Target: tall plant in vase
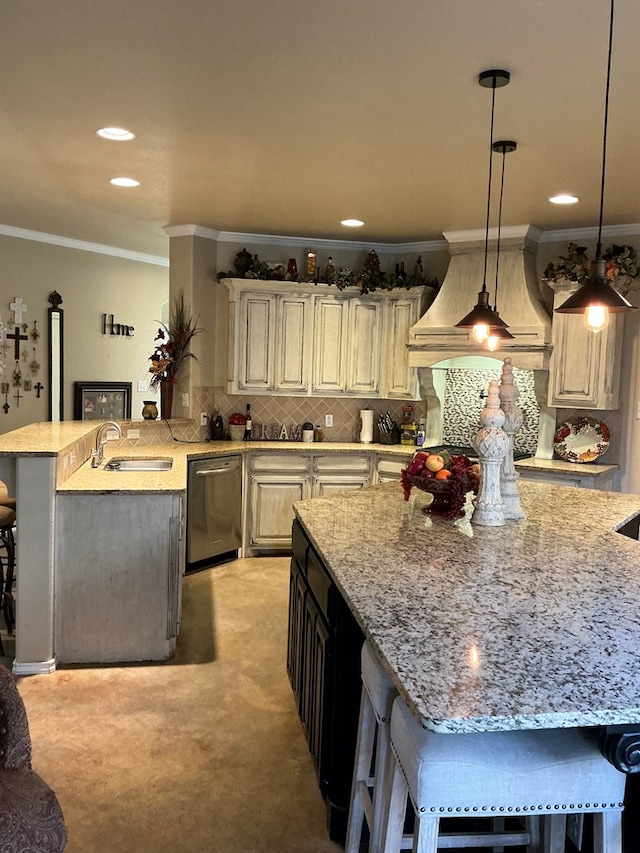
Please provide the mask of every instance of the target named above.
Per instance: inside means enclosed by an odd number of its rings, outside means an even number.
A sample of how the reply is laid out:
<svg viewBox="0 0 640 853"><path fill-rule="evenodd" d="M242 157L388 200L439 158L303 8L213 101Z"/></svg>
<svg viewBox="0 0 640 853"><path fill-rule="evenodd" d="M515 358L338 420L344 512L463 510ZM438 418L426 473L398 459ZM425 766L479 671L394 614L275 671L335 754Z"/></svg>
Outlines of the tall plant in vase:
<svg viewBox="0 0 640 853"><path fill-rule="evenodd" d="M189 349L193 338L205 330L198 326L199 315L194 320L185 303L184 294L182 290L176 294L172 305L168 324L161 323L155 338L155 347L149 358L151 363L149 370L151 375L150 386L156 390L160 389L161 417L168 420L171 416L171 412L174 388L178 383L178 374L187 359L198 359Z"/></svg>

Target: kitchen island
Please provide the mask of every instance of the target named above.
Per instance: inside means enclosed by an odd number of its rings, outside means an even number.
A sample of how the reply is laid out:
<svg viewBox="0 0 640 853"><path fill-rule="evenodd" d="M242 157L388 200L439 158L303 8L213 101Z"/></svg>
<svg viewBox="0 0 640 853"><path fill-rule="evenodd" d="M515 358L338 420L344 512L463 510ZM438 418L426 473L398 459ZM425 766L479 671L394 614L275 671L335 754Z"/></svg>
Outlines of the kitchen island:
<svg viewBox="0 0 640 853"><path fill-rule="evenodd" d="M343 601L363 637L370 639L402 696L425 728L444 733L640 724L640 677L637 664L640 641L640 543L636 540L640 496L558 487L531 482L519 484L525 519L499 528L475 527L466 516L455 523L422 514L430 496L415 490L407 503L398 484L379 485L363 491L296 503L299 534L309 547L294 549L293 573L307 578L304 593L322 610L315 593L318 562L325 569L330 586L327 626L332 659L349 660L355 670L360 649L340 648L332 635L331 609ZM360 685L341 685L350 694L344 720L329 689L318 712L329 717L317 726L326 733L316 758L324 791L343 791L321 751L331 752L332 726L340 719L340 749L343 754L358 722L353 697ZM324 681L331 686L330 671Z"/></svg>

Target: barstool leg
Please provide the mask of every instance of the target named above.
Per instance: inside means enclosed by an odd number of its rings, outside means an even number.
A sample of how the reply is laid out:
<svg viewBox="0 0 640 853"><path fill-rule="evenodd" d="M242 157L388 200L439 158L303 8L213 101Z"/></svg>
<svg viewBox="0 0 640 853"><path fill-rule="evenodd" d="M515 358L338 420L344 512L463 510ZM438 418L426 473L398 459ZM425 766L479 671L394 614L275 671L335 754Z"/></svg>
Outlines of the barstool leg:
<svg viewBox="0 0 640 853"><path fill-rule="evenodd" d="M388 724L378 726L377 748L375 768L375 779L373 803L373 826L371 832L371 850L382 850L383 833L387 820L386 814L388 799L388 793L386 787L389 781L389 772L388 767L394 760L390 744L390 729Z"/></svg>
<svg viewBox="0 0 640 853"><path fill-rule="evenodd" d="M371 771L376 728L376 716L364 686L361 695L360 711L356 749L356 760L353 777L351 795L351 800L345 845L345 853L358 853L360 844L365 806L363 793L360 784L363 779L366 787ZM378 768L376 766L376 777ZM375 811L373 817L375 820Z"/></svg>
<svg viewBox="0 0 640 853"><path fill-rule="evenodd" d="M564 853L565 849L566 825L566 815L563 814L559 815L546 815L543 824L543 849L544 853Z"/></svg>
<svg viewBox="0 0 640 853"><path fill-rule="evenodd" d="M418 817L416 814L416 826L414 838L414 853L436 853L438 845L439 823L439 818L431 816L424 816Z"/></svg>
<svg viewBox="0 0 640 853"><path fill-rule="evenodd" d="M621 853L622 847L622 827L621 812L612 810L593 814L594 853Z"/></svg>
<svg viewBox="0 0 640 853"><path fill-rule="evenodd" d="M397 760L393 757L388 763L386 778L383 783L388 794L388 808L385 823L381 828L381 837L382 843L381 850L372 850L371 853L398 853L401 848L407 802L408 787L405 777Z"/></svg>

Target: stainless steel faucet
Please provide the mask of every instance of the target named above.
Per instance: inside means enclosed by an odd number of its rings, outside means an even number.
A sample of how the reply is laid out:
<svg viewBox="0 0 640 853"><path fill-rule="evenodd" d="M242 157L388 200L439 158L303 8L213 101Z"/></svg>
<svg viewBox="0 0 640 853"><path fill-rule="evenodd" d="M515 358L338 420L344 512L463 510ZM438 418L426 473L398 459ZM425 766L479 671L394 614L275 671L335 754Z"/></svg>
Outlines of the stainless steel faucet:
<svg viewBox="0 0 640 853"><path fill-rule="evenodd" d="M118 437L122 438L122 432L120 426L111 420L102 424L98 429L96 435L96 445L95 449L91 451L91 462L92 468L97 468L101 463L103 459L103 455L104 447L107 441L103 436L107 431L113 429L118 433Z"/></svg>

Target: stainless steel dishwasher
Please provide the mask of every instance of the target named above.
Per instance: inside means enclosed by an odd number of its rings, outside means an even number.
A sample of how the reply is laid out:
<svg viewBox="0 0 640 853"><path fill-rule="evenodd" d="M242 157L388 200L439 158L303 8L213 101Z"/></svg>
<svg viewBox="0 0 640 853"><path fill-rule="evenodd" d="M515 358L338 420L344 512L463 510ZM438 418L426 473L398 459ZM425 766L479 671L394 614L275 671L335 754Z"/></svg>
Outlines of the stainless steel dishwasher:
<svg viewBox="0 0 640 853"><path fill-rule="evenodd" d="M242 461L239 455L190 460L188 467L187 502L187 572L214 563L222 555L235 556L242 543L241 525L242 521Z"/></svg>

